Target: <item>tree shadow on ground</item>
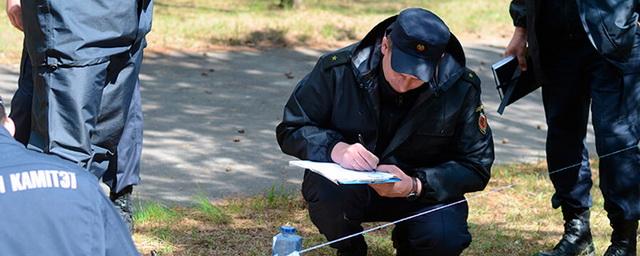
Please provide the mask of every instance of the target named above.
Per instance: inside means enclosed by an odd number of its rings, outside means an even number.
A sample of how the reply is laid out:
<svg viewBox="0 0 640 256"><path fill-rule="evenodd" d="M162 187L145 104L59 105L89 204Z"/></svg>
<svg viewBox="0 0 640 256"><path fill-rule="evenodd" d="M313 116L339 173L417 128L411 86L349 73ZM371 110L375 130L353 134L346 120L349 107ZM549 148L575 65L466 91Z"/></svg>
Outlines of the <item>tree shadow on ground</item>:
<svg viewBox="0 0 640 256"><path fill-rule="evenodd" d="M165 53L150 53L146 55L141 74L145 130L142 173L143 183L137 191L139 197L146 200L156 200L183 203L190 201L192 195L201 194L215 198L231 195L258 193L275 184L297 188L303 171L287 167L287 161L293 159L281 153L275 139L275 127L281 118L283 107L294 85L311 69L320 53L313 51L282 49L265 51L239 51L196 53L173 52Z"/></svg>

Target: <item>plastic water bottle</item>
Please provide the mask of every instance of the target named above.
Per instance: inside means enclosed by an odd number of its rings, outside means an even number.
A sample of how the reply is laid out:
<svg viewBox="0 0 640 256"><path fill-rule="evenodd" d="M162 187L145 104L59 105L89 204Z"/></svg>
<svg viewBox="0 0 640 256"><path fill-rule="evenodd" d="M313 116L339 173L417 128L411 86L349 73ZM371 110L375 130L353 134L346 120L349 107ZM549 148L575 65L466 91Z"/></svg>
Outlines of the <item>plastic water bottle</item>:
<svg viewBox="0 0 640 256"><path fill-rule="evenodd" d="M302 237L296 235L296 229L291 226L280 226L280 233L273 237L272 256L287 256L294 252L298 252L302 250Z"/></svg>

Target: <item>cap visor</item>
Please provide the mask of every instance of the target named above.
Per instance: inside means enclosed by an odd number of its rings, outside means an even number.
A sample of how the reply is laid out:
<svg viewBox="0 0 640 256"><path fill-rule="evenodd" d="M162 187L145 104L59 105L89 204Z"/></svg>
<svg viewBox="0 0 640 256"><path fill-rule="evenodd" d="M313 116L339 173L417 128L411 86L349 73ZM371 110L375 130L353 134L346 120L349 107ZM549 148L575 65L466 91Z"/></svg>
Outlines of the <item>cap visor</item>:
<svg viewBox="0 0 640 256"><path fill-rule="evenodd" d="M394 71L400 73L411 75L416 77L424 82L428 82L432 79L435 67L435 63L428 60L411 55L404 52L400 49L396 47L392 47L392 52L391 65Z"/></svg>

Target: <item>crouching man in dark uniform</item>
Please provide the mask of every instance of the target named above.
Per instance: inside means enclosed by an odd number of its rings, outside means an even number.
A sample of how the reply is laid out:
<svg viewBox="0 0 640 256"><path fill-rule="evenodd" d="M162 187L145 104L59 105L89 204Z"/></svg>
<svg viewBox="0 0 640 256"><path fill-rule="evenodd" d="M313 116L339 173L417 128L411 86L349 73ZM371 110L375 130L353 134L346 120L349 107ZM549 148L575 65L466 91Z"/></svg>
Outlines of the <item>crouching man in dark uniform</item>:
<svg viewBox="0 0 640 256"><path fill-rule="evenodd" d="M50 255L54 256L93 255L139 255L136 249L126 226L109 199L103 194L95 176L72 163L51 155L47 155L28 150L12 137L15 131L13 122L6 115L0 98L0 131L0 209L0 255Z"/></svg>
<svg viewBox="0 0 640 256"><path fill-rule="evenodd" d="M360 42L321 57L313 70L299 83L285 107L283 121L277 126L277 139L283 152L302 159L326 162L335 162L346 168L365 171L374 169L389 172L401 178L400 182L376 185L337 185L310 171L305 172L301 193L309 205L310 217L319 230L329 241L364 230L360 223L375 221L391 221L462 199L465 193L484 189L490 177L490 168L494 159L492 136L480 101L480 81L474 73L465 67L465 57L460 44L440 18L425 9L412 8L403 11L379 24ZM458 204L399 224L394 229L392 238L398 255L458 255L471 243L467 224L468 204ZM338 255L367 255L367 246L362 235L333 245L338 251Z"/></svg>

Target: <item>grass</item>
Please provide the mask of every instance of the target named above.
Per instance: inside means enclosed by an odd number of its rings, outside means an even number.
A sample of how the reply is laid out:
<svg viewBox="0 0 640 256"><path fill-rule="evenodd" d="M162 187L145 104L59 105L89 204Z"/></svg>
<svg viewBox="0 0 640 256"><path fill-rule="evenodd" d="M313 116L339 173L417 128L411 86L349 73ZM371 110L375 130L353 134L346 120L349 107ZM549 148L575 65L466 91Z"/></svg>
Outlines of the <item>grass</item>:
<svg viewBox="0 0 640 256"><path fill-rule="evenodd" d="M196 196L195 201L196 204L195 209L207 220L212 223L217 224L226 224L230 222L230 217L219 208L219 207L212 204L211 203L208 198L202 195L198 195L200 196Z"/></svg>
<svg viewBox="0 0 640 256"><path fill-rule="evenodd" d="M278 7L279 0L155 0L153 30L148 36L149 48L159 50L165 49L194 50L234 46L253 47L278 47L305 46L317 48L333 48L345 45L363 37L370 28L387 17L396 14L402 9L412 6L427 8L441 16L454 32L465 41L493 37L507 37L513 29L508 13L508 0L400 0L396 1L374 0L304 0L302 9L282 9ZM21 52L22 42L22 35L10 25L7 17L0 17L0 62L17 63ZM0 12L4 14L4 5L0 5Z"/></svg>
<svg viewBox="0 0 640 256"><path fill-rule="evenodd" d="M279 226L286 224L295 226L304 239L304 249L326 241L308 218L306 206L298 192L287 191L280 186L273 186L262 194L253 197L237 198L227 198L213 205L204 197L196 197L194 207L166 207L151 203L143 206L136 214L136 231L134 237L139 249L147 255L153 249L160 255L265 255L270 253L271 239L278 231ZM493 171L493 177L486 191L510 185L515 187L498 193L486 193L474 198L471 193L469 223L474 242L462 255L531 255L538 251L553 247L562 234L562 218L559 210L550 209L550 198L553 192L552 186L546 174L545 164L518 164L512 165L496 166ZM591 220L595 243L598 254L602 254L608 245L610 230L604 210L602 196L597 188L598 184L597 170L594 170L594 187L592 191L594 202ZM395 255L390 237L392 228L388 228L370 233L365 236L369 246L370 255L381 256ZM332 255L333 251L327 247L304 255ZM227 221L218 221L209 217L207 211L228 216ZM366 223L365 227L373 227L377 223Z"/></svg>
<svg viewBox="0 0 640 256"><path fill-rule="evenodd" d="M173 48L205 48L210 45L223 45L256 47L285 46L340 46L363 37L370 28L387 17L395 14L406 7L417 6L432 10L443 18L454 32L464 37L502 36L511 31L511 24L508 12L508 0L432 0L428 1L412 0L388 1L379 0L359 1L317 0L305 0L302 8L295 10L277 8L278 1L262 1L250 0L228 1L194 0L156 1L154 30L150 37L151 45Z"/></svg>
<svg viewBox="0 0 640 256"><path fill-rule="evenodd" d="M157 222L168 223L180 217L180 215L175 211L159 203L155 202L151 202L144 205L135 208L136 209L134 216L135 221L140 224L152 221Z"/></svg>

